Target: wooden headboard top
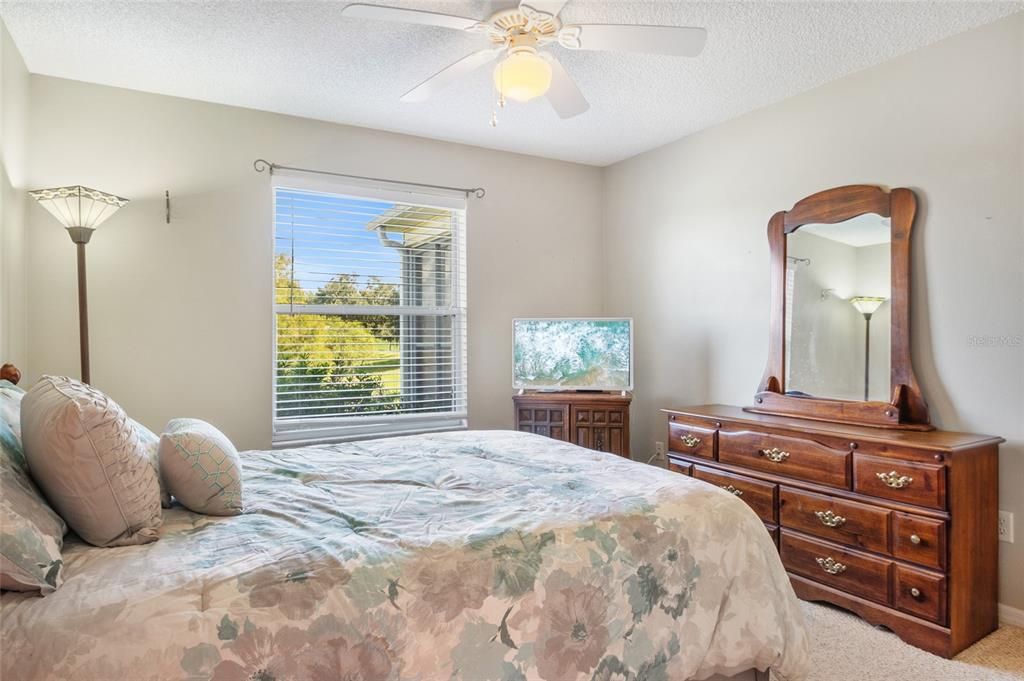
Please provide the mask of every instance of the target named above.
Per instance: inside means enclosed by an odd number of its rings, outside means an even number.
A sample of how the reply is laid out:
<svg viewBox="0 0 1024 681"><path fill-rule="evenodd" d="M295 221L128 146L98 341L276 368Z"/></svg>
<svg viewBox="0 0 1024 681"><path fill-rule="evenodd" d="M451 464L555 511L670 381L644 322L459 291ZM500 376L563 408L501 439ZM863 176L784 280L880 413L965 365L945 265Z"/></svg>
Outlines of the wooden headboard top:
<svg viewBox="0 0 1024 681"><path fill-rule="evenodd" d="M21 379L21 372L17 367L9 363L4 363L0 368L0 380L7 380L16 385Z"/></svg>

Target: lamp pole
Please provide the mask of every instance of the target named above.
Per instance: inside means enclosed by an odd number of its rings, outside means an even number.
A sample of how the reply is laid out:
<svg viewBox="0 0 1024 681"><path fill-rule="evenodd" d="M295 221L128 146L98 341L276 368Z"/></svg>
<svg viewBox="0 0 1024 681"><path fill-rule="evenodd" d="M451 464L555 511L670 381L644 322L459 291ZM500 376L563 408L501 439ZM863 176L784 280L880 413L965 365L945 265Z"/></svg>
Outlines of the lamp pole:
<svg viewBox="0 0 1024 681"><path fill-rule="evenodd" d="M86 263L86 253L85 248L94 229L82 227L68 227L67 230L72 240L76 245L77 255L77 272L79 319L81 379L84 384L90 384L89 342Z"/></svg>
<svg viewBox="0 0 1024 681"><path fill-rule="evenodd" d="M864 401L868 401L869 387L869 365L870 351L870 323L872 315L871 313L863 313L866 323L865 327L864 380Z"/></svg>

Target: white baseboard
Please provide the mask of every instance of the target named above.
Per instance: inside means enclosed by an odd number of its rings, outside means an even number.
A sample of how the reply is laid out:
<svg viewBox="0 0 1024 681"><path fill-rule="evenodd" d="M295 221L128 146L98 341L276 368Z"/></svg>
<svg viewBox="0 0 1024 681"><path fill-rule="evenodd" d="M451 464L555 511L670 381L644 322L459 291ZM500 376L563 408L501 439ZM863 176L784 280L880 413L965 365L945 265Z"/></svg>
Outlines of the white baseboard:
<svg viewBox="0 0 1024 681"><path fill-rule="evenodd" d="M1014 625L1012 626L1024 627L1024 610L1019 609L1003 604L999 604L998 608L999 620L1001 624Z"/></svg>

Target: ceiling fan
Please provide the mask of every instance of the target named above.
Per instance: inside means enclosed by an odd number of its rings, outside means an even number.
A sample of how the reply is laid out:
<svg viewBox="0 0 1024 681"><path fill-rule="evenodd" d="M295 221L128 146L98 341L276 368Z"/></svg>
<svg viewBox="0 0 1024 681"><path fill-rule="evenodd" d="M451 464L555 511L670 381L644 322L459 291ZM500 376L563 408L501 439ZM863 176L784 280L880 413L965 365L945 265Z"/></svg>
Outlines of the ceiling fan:
<svg viewBox="0 0 1024 681"><path fill-rule="evenodd" d="M441 27L480 34L489 40L491 46L465 56L408 91L400 99L406 102L418 102L426 100L454 81L502 57L492 73L500 108L507 98L523 103L543 94L561 118L568 119L589 110L589 104L565 69L551 53L537 49L557 45L566 49L647 53L689 57L699 55L706 41L706 30L702 28L668 26L599 24L563 25L558 15L568 0L522 0L518 7L499 11L484 21L471 18L419 10L358 3L348 5L342 12L343 16ZM491 125L496 125L496 114L492 114Z"/></svg>

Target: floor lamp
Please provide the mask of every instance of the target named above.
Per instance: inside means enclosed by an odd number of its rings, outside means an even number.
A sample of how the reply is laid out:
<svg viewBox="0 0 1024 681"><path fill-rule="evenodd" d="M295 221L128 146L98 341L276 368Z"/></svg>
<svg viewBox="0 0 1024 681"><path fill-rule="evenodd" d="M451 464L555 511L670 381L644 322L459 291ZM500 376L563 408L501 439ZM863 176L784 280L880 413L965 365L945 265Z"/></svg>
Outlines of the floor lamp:
<svg viewBox="0 0 1024 681"><path fill-rule="evenodd" d="M129 200L82 186L69 186L32 191L28 194L37 201L66 228L77 249L78 302L79 308L81 379L84 383L90 383L87 294L85 247L95 229Z"/></svg>
<svg viewBox="0 0 1024 681"><path fill-rule="evenodd" d="M851 298L850 302L864 317L866 323L865 327L864 366L864 401L868 401L869 385L869 377L870 367L869 363L870 355L870 321L873 314L886 300L886 298L878 297L869 297L861 296Z"/></svg>

